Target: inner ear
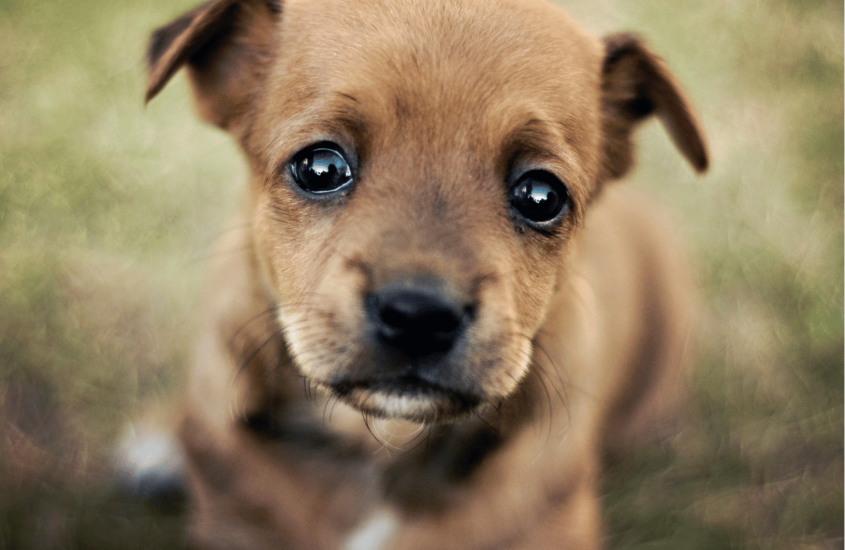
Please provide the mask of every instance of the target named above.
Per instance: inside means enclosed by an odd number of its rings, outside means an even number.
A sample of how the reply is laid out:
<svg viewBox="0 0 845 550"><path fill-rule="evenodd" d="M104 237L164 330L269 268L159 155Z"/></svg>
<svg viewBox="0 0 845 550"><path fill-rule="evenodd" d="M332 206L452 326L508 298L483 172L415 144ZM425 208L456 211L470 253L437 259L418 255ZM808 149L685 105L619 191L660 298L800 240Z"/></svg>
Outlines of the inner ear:
<svg viewBox="0 0 845 550"><path fill-rule="evenodd" d="M602 107L604 140L603 151L603 180L619 179L629 171L633 163L633 147L630 137L635 127L651 115L658 116L678 149L696 171L702 172L707 169L709 160L703 132L691 106L675 80L662 61L655 55L636 37L626 34L616 34L605 38L606 53L602 69Z"/></svg>
<svg viewBox="0 0 845 550"><path fill-rule="evenodd" d="M247 109L272 57L281 10L280 0L211 0L153 32L148 51L149 77L146 97L147 101L155 97L181 67L186 65L200 115L208 121L227 130Z"/></svg>

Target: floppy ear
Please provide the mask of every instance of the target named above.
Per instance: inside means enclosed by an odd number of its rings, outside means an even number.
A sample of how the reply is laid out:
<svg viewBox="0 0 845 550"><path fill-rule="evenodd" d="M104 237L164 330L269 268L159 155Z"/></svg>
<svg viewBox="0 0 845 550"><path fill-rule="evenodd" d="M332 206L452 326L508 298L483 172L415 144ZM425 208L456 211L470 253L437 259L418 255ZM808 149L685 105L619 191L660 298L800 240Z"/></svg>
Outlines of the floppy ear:
<svg viewBox="0 0 845 550"><path fill-rule="evenodd" d="M612 180L625 176L633 162L633 147L631 141L631 133L637 125L652 114L659 117L676 146L697 172L704 172L708 166L708 155L703 133L693 111L678 85L661 60L655 55L636 37L626 34L615 34L605 38L606 51L602 70L602 108L604 143L603 148L603 180Z"/></svg>
<svg viewBox="0 0 845 550"><path fill-rule="evenodd" d="M200 115L211 123L226 129L248 108L250 100L272 56L277 24L281 11L280 0L211 0L152 33L148 51L149 76L146 94L146 102L154 98L183 65L187 66Z"/></svg>

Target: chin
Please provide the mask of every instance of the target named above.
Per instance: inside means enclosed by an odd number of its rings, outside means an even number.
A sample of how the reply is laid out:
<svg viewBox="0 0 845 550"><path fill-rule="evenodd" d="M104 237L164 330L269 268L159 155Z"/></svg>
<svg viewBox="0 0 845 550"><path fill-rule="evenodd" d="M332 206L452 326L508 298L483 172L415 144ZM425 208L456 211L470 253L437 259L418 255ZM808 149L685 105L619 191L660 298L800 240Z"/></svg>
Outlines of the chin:
<svg viewBox="0 0 845 550"><path fill-rule="evenodd" d="M401 377L390 380L343 382L333 384L327 387L334 395L349 405L368 415L386 419L401 419L418 423L447 422L465 417L479 410L483 404L482 398L476 395L444 387L413 377Z"/></svg>

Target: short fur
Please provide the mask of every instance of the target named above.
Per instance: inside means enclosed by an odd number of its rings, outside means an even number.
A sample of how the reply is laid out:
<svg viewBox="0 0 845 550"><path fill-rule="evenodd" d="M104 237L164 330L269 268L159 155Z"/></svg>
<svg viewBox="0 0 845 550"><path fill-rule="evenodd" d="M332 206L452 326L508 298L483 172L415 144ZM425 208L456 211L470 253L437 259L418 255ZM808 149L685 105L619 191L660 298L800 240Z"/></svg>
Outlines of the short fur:
<svg viewBox="0 0 845 550"><path fill-rule="evenodd" d="M691 320L691 290L678 249L650 203L633 191L611 182L625 176L632 164L631 132L649 115L658 116L681 152L698 172L707 169L707 153L700 126L679 87L661 61L633 36L622 34L596 41L545 0L213 0L153 33L147 101L154 97L181 66L187 67L201 117L231 132L248 160L252 175L248 195L237 222L243 229L225 238L213 272L207 321L190 376L180 436L186 450L194 506L191 540L197 548L386 549L476 549L601 548L602 540L597 481L602 453L648 431L681 391ZM473 305L472 324L453 349L420 373L446 390L385 397L379 386L395 384L386 374L406 367L369 337L364 297L387 286L421 277L437 281L442 296ZM311 201L295 191L285 167L300 149L321 141L335 142L347 152L357 181L351 194L326 202ZM571 207L562 223L547 233L524 226L509 209L507 191L514 173L526 166L540 166L567 184Z"/></svg>

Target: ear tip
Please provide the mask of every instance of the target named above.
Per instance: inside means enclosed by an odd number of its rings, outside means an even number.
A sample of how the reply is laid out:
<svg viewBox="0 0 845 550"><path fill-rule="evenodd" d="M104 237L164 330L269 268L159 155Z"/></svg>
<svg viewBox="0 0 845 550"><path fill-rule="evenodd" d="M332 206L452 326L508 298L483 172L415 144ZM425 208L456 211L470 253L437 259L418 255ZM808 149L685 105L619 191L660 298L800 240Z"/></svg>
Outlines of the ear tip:
<svg viewBox="0 0 845 550"><path fill-rule="evenodd" d="M703 136L699 135L699 141L697 149L690 156L691 163L694 169L698 174L702 174L708 171L710 164L709 154L705 143L703 139Z"/></svg>
<svg viewBox="0 0 845 550"><path fill-rule="evenodd" d="M703 155L689 158L691 166L697 174L701 175L705 173L709 170L710 165L708 156L704 153Z"/></svg>
<svg viewBox="0 0 845 550"><path fill-rule="evenodd" d="M147 86L145 93L144 100L145 105L149 103L154 97L158 95L163 85L160 79L156 79L151 75L150 79Z"/></svg>
<svg viewBox="0 0 845 550"><path fill-rule="evenodd" d="M176 71L185 61L183 54L187 44L189 43L188 36L192 31L192 26L197 18L220 1L204 4L183 15L167 25L155 29L150 36L146 53L146 60L149 73L147 88L145 94L145 103L147 103L157 95Z"/></svg>

